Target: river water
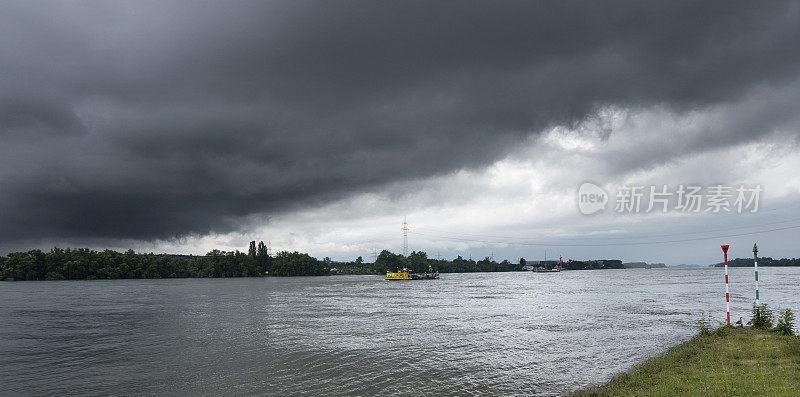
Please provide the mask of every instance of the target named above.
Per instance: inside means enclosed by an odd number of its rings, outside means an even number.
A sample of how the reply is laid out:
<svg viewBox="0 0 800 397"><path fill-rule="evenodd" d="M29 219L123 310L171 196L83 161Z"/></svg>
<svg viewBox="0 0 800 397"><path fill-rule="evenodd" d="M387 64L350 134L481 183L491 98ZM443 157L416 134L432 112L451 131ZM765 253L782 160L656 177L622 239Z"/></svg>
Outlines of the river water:
<svg viewBox="0 0 800 397"><path fill-rule="evenodd" d="M32 282L2 282L0 290L0 393L12 395L341 395L556 395L607 380L646 358L690 338L696 331L696 320L705 312L722 321L725 315L723 269L641 269L539 273L443 274L440 280L387 282L376 276ZM777 308L800 310L800 268L763 268L759 271L762 302ZM731 269L732 319L747 318L754 294L752 268Z"/></svg>

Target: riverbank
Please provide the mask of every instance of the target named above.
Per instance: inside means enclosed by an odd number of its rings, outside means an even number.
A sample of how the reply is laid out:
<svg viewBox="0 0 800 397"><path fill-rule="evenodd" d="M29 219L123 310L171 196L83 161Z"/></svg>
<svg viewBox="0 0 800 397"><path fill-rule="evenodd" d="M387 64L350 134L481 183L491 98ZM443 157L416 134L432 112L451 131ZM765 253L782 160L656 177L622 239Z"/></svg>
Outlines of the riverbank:
<svg viewBox="0 0 800 397"><path fill-rule="evenodd" d="M783 396L797 395L800 388L800 337L780 335L773 332L744 328L732 328L724 327L704 336L700 335L657 356L633 368L603 385L575 392L572 396L680 395L758 395Z"/></svg>

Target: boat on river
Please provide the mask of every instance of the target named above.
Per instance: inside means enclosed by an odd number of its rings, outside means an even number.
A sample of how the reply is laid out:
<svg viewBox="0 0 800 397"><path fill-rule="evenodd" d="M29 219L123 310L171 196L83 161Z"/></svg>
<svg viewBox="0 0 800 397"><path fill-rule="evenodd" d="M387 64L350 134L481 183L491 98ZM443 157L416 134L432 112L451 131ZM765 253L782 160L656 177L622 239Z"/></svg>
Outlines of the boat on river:
<svg viewBox="0 0 800 397"><path fill-rule="evenodd" d="M386 274L385 280L426 280L439 279L439 273L432 270L429 265L429 271L421 273L411 273L408 269L404 268L393 272L388 270Z"/></svg>
<svg viewBox="0 0 800 397"><path fill-rule="evenodd" d="M548 269L544 267L536 267L531 270L532 272L549 273L556 272L560 272L563 270L558 266L555 267L551 269Z"/></svg>

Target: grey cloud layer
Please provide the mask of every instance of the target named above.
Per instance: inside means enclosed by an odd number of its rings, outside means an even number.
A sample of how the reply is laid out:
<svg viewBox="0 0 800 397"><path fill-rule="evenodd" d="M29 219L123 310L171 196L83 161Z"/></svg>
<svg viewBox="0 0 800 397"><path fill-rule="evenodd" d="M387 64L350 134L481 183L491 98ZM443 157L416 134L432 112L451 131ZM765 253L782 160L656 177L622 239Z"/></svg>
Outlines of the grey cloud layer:
<svg viewBox="0 0 800 397"><path fill-rule="evenodd" d="M737 101L753 90L783 85L800 77L800 7L797 2L659 2L606 3L598 2L265 2L5 3L0 14L0 165L0 240L48 237L102 237L148 239L237 230L246 217L322 203L392 182L484 165L508 153L516 143L550 125L575 123L605 106L640 108L658 105L681 111Z"/></svg>

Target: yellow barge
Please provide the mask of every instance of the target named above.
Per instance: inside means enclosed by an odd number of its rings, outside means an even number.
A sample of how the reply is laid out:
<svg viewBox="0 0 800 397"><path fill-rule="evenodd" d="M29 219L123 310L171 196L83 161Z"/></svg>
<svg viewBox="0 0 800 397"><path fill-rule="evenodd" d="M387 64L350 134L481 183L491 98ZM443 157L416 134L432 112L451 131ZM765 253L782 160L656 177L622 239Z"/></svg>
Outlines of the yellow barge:
<svg viewBox="0 0 800 397"><path fill-rule="evenodd" d="M387 271L385 279L388 280L410 280L412 279L409 274L409 271L405 269L401 270L399 270L395 272L393 272Z"/></svg>
<svg viewBox="0 0 800 397"><path fill-rule="evenodd" d="M429 266L429 272L425 273L411 273L406 269L398 270L393 272L388 270L386 274L385 280L416 280L435 279L439 279L439 273L437 272L434 273Z"/></svg>

